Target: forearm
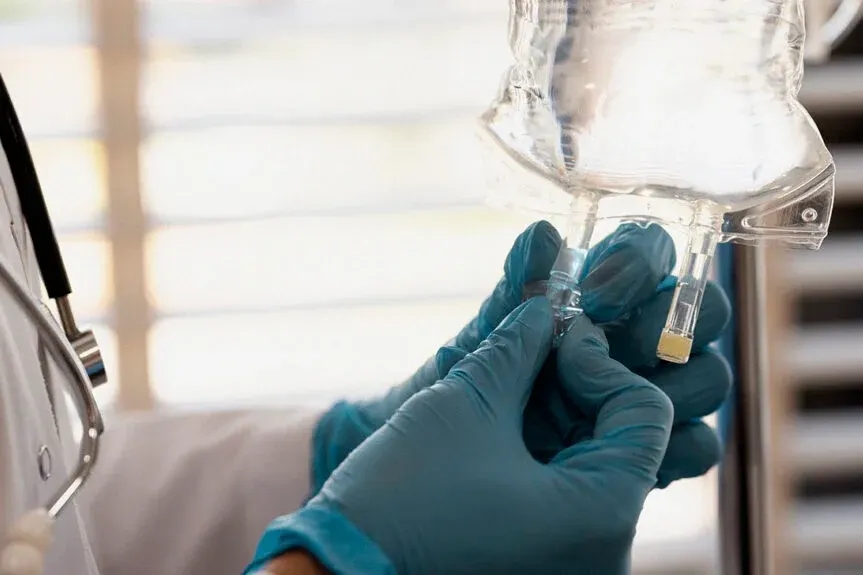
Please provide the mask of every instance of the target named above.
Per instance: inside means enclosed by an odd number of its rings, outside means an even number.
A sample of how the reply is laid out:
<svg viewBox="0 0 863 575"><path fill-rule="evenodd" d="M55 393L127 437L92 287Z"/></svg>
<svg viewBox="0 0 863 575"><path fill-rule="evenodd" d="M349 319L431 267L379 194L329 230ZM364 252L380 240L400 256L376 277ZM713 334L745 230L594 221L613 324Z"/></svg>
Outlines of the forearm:
<svg viewBox="0 0 863 575"><path fill-rule="evenodd" d="M310 554L303 550L293 550L269 563L265 568L262 575L330 575L330 573Z"/></svg>

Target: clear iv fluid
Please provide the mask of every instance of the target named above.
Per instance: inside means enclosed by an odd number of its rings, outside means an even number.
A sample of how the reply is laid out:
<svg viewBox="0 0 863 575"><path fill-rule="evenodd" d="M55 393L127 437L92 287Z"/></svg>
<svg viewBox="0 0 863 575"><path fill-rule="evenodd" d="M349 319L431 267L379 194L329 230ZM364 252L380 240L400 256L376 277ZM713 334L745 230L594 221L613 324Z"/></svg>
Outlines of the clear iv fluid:
<svg viewBox="0 0 863 575"><path fill-rule="evenodd" d="M802 72L802 15L796 1L756 0L514 0L510 31L514 61L495 104L483 118L487 126L522 162L569 187L612 193L672 197L690 201L708 200L730 210L748 206L783 192L805 172L818 173L830 160L817 129L796 99Z"/></svg>

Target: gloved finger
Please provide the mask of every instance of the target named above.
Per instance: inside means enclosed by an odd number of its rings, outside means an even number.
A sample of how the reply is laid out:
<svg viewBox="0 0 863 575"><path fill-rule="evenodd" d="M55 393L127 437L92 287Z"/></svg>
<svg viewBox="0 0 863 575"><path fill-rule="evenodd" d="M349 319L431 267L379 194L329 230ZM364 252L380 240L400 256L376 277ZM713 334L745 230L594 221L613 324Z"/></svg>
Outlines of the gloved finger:
<svg viewBox="0 0 863 575"><path fill-rule="evenodd" d="M586 314L595 322L602 323L617 319L646 302L655 294L658 285L673 270L676 260L674 244L667 232L659 225L642 225L630 223L622 225L588 252L581 284L582 292L582 304Z"/></svg>
<svg viewBox="0 0 863 575"><path fill-rule="evenodd" d="M604 327L612 356L629 368L635 370L659 365L660 360L656 356L656 350L673 297L674 281L668 283L671 287L658 293L623 321ZM729 300L720 286L713 282L708 282L703 298L694 334L693 350L701 350L718 338L730 321L731 311Z"/></svg>
<svg viewBox="0 0 863 575"><path fill-rule="evenodd" d="M673 270L676 259L673 240L659 225L644 226L633 223L622 225L589 250L583 268L580 283L582 290L582 304L588 316L598 323L608 322L623 316L652 297L661 281ZM547 282L538 282L529 287L528 295L537 295L545 292Z"/></svg>
<svg viewBox="0 0 863 575"><path fill-rule="evenodd" d="M482 304L476 317L464 327L454 340L455 346L471 352L522 302L524 289L526 284L547 279L561 245L561 239L556 229L547 221L539 221L528 227L515 241L506 259L504 267L504 276L499 282L492 293Z"/></svg>
<svg viewBox="0 0 863 575"><path fill-rule="evenodd" d="M654 385L610 357L608 346L602 331L583 316L578 316L561 342L557 353L558 362L566 362L558 370L564 390L568 397L587 414L595 419L594 439L578 443L568 448L553 461L569 465L601 469L617 477L625 476L630 484L653 487L666 448L673 421L673 407L669 398Z"/></svg>
<svg viewBox="0 0 863 575"><path fill-rule="evenodd" d="M715 431L702 421L692 421L674 427L671 434L665 456L659 470L656 487L663 489L675 480L698 477L706 473L721 460L722 451L720 439Z"/></svg>
<svg viewBox="0 0 863 575"><path fill-rule="evenodd" d="M674 406L674 423L682 423L708 415L719 409L729 394L732 383L732 373L729 365L723 356L714 350L709 349L700 354L692 356L688 363L684 365L665 364L648 378L670 398Z"/></svg>
<svg viewBox="0 0 863 575"><path fill-rule="evenodd" d="M580 439L592 437L594 423L569 398L564 395L556 372L557 364L554 351L542 367L533 386L528 403L524 411L522 435L526 446L536 460L543 463L549 462L566 446Z"/></svg>
<svg viewBox="0 0 863 575"><path fill-rule="evenodd" d="M448 351L443 351L444 357L435 356L428 359L404 384L391 388L384 397L364 403L364 409L380 424L393 414L405 401L421 390L432 385L447 374L450 368L459 361L450 351L460 348L466 353L472 352L510 312L521 303L525 284L547 278L561 243L558 232L548 222L540 221L529 226L515 241L504 264L504 277L500 280L492 293L482 304L477 316L468 323L452 341L452 346L447 346Z"/></svg>
<svg viewBox="0 0 863 575"><path fill-rule="evenodd" d="M549 302L544 298L532 298L520 306L507 317L475 351L467 356L450 370L447 376L442 382L479 395L480 404L494 412L516 414L520 417L529 395L531 387L550 350L553 333L553 313Z"/></svg>
<svg viewBox="0 0 863 575"><path fill-rule="evenodd" d="M460 348L449 346L443 346L436 354L434 360L437 376L437 380L443 379L453 367L468 355L468 352Z"/></svg>

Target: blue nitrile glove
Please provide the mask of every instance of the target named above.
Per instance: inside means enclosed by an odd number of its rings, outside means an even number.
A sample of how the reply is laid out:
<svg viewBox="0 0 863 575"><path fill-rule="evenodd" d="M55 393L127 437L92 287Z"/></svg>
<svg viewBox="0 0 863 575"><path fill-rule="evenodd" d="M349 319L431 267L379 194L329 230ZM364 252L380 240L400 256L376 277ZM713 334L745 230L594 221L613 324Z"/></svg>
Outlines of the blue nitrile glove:
<svg viewBox="0 0 863 575"><path fill-rule="evenodd" d="M608 340L612 357L649 380L665 392L674 404L674 426L665 458L659 471L657 487L662 488L679 479L701 476L720 461L722 449L717 433L700 419L716 411L729 393L733 377L726 360L708 345L718 338L730 319L730 304L721 288L711 281L707 284L696 328L692 356L686 365L669 364L656 358L656 348L671 304L676 278L668 275L675 265L674 244L662 227L627 224L590 250L581 284L585 313L603 329ZM563 447L591 435L594 423L565 395L565 382L578 363L562 345L556 352L556 361L547 362L538 378L525 413L524 438L532 454L540 461L548 461ZM439 369L446 370L467 353L451 346L439 353ZM549 232L559 247L560 239L549 224L543 224Z"/></svg>
<svg viewBox="0 0 863 575"><path fill-rule="evenodd" d="M491 294L482 304L476 317L469 322L452 341L455 351L445 348L429 359L405 382L389 390L384 396L370 400L337 403L322 416L315 429L312 453L312 493L316 493L332 472L357 446L381 426L410 397L444 377L452 365L466 353L472 352L510 312L520 304L526 284L547 279L559 248L559 235L548 223L540 222L529 226L515 241L504 263L504 275Z"/></svg>
<svg viewBox="0 0 863 575"><path fill-rule="evenodd" d="M415 395L382 427L349 456L304 509L272 522L260 543L249 574L292 548L302 547L312 553L333 575L424 574L590 574L613 575L627 573L629 551L643 503L655 482L671 429L673 408L667 396L649 382L610 358L604 334L582 315L560 344L568 360L565 392L569 400L596 422L593 437L565 447L548 464L536 461L522 438L523 415L533 383L550 351L553 327L552 311L546 298L534 298L514 311L476 351L457 364L443 380Z"/></svg>
<svg viewBox="0 0 863 575"><path fill-rule="evenodd" d="M658 486L663 488L676 479L700 476L720 461L721 448L715 432L698 419L716 410L728 393L732 376L724 359L706 346L720 335L730 316L730 307L722 289L712 282L708 284L697 326L691 362L684 366L669 365L656 359L655 350L673 293L674 278L668 276L676 261L672 239L658 226L643 227L626 224L589 251L582 283L584 308L589 317L603 326L611 344L611 356L651 380L666 392L675 404L675 426L667 455L660 472ZM410 396L445 376L451 367L474 348L506 314L517 306L526 285L547 279L562 240L556 231L547 221L533 224L517 239L506 261L504 278L482 306L477 317L466 326L450 346L443 348L408 381L376 401L337 404L322 418L316 429L313 453L314 493L348 454L380 426ZM526 414L525 437L529 449L539 460L546 461L566 442L589 433L592 423L562 395L554 361L542 371Z"/></svg>

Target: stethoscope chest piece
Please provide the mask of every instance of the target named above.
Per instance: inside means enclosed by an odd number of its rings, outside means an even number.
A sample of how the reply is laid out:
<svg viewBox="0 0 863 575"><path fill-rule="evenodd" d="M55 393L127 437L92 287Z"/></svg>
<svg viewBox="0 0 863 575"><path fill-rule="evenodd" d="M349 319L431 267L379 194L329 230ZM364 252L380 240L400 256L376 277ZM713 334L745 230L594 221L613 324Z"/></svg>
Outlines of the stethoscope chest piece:
<svg viewBox="0 0 863 575"><path fill-rule="evenodd" d="M55 300L58 310L59 319L66 336L83 366L93 387L95 388L107 382L107 376L100 348L94 334L90 329L82 331L78 328L69 302L67 297L60 297Z"/></svg>
<svg viewBox="0 0 863 575"><path fill-rule="evenodd" d="M74 350L82 363L93 387L95 388L107 382L107 376L100 348L96 340L95 336L91 330L87 330L79 332L78 336L70 340Z"/></svg>

